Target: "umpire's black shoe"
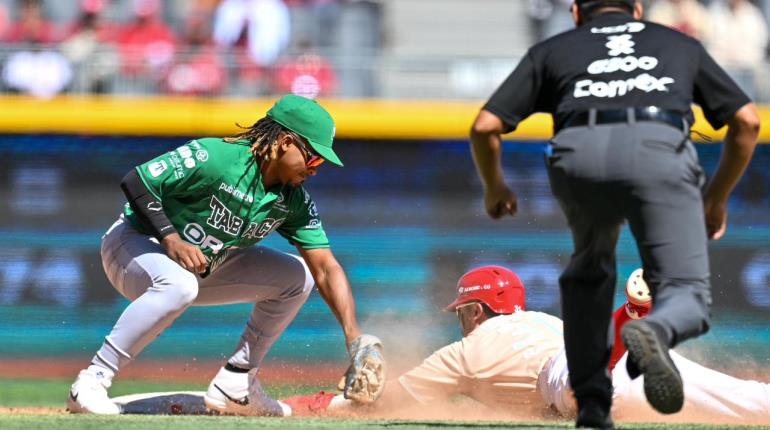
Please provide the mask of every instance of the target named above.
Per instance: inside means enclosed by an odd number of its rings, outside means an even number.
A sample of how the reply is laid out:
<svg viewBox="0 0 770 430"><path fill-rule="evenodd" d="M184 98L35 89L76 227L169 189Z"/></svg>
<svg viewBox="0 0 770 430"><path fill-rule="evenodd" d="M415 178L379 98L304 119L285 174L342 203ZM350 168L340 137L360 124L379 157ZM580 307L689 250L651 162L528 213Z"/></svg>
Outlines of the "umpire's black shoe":
<svg viewBox="0 0 770 430"><path fill-rule="evenodd" d="M680 375L669 354L669 345L664 342L651 324L643 320L637 320L626 323L620 332L622 340L628 350L629 355L628 359L634 362L644 377L644 389L647 400L656 410L664 414L671 414L680 411L684 403L683 383Z"/></svg>
<svg viewBox="0 0 770 430"><path fill-rule="evenodd" d="M609 408L604 406L598 402L590 400L579 402L577 418L576 423L576 427L581 428L614 429L614 425L610 415Z"/></svg>

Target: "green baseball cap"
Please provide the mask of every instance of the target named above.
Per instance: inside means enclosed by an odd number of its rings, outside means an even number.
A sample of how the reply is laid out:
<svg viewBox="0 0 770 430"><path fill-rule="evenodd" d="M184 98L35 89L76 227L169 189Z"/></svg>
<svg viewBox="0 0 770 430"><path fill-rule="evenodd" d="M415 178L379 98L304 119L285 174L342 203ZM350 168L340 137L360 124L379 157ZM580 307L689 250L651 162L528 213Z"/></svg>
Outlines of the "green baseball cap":
<svg viewBox="0 0 770 430"><path fill-rule="evenodd" d="M307 139L313 150L330 162L339 166L343 166L343 164L332 148L335 131L334 121L329 113L314 100L292 94L288 94L280 98L267 113L267 116L292 131Z"/></svg>

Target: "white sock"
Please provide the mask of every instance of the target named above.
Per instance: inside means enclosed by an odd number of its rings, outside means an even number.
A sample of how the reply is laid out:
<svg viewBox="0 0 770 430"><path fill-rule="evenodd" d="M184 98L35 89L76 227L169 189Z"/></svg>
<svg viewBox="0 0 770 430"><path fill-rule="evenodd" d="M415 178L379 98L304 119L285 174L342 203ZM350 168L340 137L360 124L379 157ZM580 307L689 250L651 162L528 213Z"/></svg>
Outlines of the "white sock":
<svg viewBox="0 0 770 430"><path fill-rule="evenodd" d="M98 376L97 378L101 379L103 384L107 387L111 386L111 382L115 375L115 374L112 370L102 366L97 365L92 363L87 369L90 372Z"/></svg>

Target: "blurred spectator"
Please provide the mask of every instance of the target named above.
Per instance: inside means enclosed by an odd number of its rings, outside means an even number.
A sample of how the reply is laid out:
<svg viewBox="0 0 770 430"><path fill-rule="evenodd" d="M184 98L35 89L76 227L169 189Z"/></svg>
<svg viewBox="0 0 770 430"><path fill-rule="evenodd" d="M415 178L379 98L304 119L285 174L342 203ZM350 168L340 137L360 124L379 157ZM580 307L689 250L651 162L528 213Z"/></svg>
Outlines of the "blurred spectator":
<svg viewBox="0 0 770 430"><path fill-rule="evenodd" d="M288 10L285 4L279 0L223 0L216 12L214 27L214 39L220 45L229 47L241 44L245 36L248 56L256 65L265 67L273 64L288 44L290 32L290 23Z"/></svg>
<svg viewBox="0 0 770 430"><path fill-rule="evenodd" d="M18 12L18 17L14 24L10 27L5 39L6 42L15 44L22 43L49 44L57 41L56 26L43 16L42 5L42 0L17 0L16 5Z"/></svg>
<svg viewBox="0 0 770 430"><path fill-rule="evenodd" d="M64 36L62 39L65 40L74 36L85 32L94 33L100 43L105 43L115 38L114 27L104 21L102 15L109 4L109 0L79 0L78 3L80 7L77 19L68 26L63 32Z"/></svg>
<svg viewBox="0 0 770 430"><path fill-rule="evenodd" d="M288 45L290 32L290 23L288 9L281 0L223 0L217 9L214 21L214 40L218 45L231 48L235 55L237 75L236 84L232 86L234 95L243 96L251 96L261 94L267 90L269 83L264 77L268 68L273 65Z"/></svg>
<svg viewBox="0 0 770 430"><path fill-rule="evenodd" d="M72 70L65 57L56 51L41 51L37 52L27 51L17 51L9 56L3 70L3 81L9 90L29 94L41 98L49 98L62 91L69 83L72 77Z"/></svg>
<svg viewBox="0 0 770 430"><path fill-rule="evenodd" d="M312 43L306 39L298 43L300 54L295 56L288 57L278 63L275 69L273 94L291 93L312 99L320 96L326 96L335 95L337 83L336 74L330 62L312 49Z"/></svg>
<svg viewBox="0 0 770 430"><path fill-rule="evenodd" d="M48 98L62 91L69 83L72 76L72 70L65 57L59 53L40 46L56 42L54 25L43 17L41 0L21 0L18 4L19 15L17 23L12 26L6 38L7 42L20 44L17 50L7 57L2 73L3 82L9 90L23 93L27 93L40 98Z"/></svg>
<svg viewBox="0 0 770 430"><path fill-rule="evenodd" d="M323 50L333 47L336 43L337 30L339 25L341 10L338 0L286 0L285 2L289 7L291 18L292 19L293 39L300 41L308 40L312 41L315 46Z"/></svg>
<svg viewBox="0 0 770 430"><path fill-rule="evenodd" d="M339 28L338 45L335 57L335 64L338 68L339 84L338 95L345 97L376 97L380 95L380 86L377 75L381 70L379 56L381 54L386 32L384 28L386 0L345 0Z"/></svg>
<svg viewBox="0 0 770 430"><path fill-rule="evenodd" d="M166 90L172 93L187 95L215 95L221 93L227 84L227 75L225 66L212 39L210 16L206 8L198 8L191 12L186 23L183 41L186 50L184 56L176 61L169 71L164 81L164 86Z"/></svg>
<svg viewBox="0 0 770 430"><path fill-rule="evenodd" d="M770 23L770 0L761 0L759 4L760 7L763 12L763 14L767 23ZM769 49L768 55L770 55L770 51Z"/></svg>
<svg viewBox="0 0 770 430"><path fill-rule="evenodd" d="M7 39L7 35L9 31L11 23L7 7L4 3L0 3L0 41L4 41Z"/></svg>
<svg viewBox="0 0 770 430"><path fill-rule="evenodd" d="M535 42L541 41L559 33L575 28L570 9L574 0L529 0L529 14L535 30Z"/></svg>
<svg viewBox="0 0 770 430"><path fill-rule="evenodd" d="M60 46L62 52L72 64L74 71L74 81L71 89L76 92L97 93L105 93L110 91L112 80L118 70L119 59L115 51L109 42L114 36L111 32L112 27L104 23L102 19L102 14L107 4L107 0L80 0L81 11L78 20L66 31L64 40Z"/></svg>
<svg viewBox="0 0 770 430"><path fill-rule="evenodd" d="M715 58L750 96L754 97L756 93L756 85L755 78L763 65L768 41L768 26L761 11L747 0L714 0L709 9L711 28L709 36L705 41L706 47Z"/></svg>
<svg viewBox="0 0 770 430"><path fill-rule="evenodd" d="M176 39L170 28L161 20L160 5L160 0L132 0L134 20L122 28L117 38L117 43L121 58L123 74L132 77L154 82L159 80L166 72L174 57L176 49Z"/></svg>
<svg viewBox="0 0 770 430"><path fill-rule="evenodd" d="M705 7L696 0L657 0L650 8L647 18L651 21L662 24L695 38L701 39L707 36L709 29L709 15Z"/></svg>

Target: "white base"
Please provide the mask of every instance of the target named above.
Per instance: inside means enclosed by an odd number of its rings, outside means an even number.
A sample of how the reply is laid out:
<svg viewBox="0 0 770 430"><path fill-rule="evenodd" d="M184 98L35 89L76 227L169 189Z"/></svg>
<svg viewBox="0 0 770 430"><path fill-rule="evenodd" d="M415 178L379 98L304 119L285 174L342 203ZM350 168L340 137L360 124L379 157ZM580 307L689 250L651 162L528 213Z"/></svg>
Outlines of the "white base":
<svg viewBox="0 0 770 430"><path fill-rule="evenodd" d="M179 391L175 392L140 393L116 397L110 399L120 407L123 414L171 415L200 415L208 413L203 401L204 391Z"/></svg>

